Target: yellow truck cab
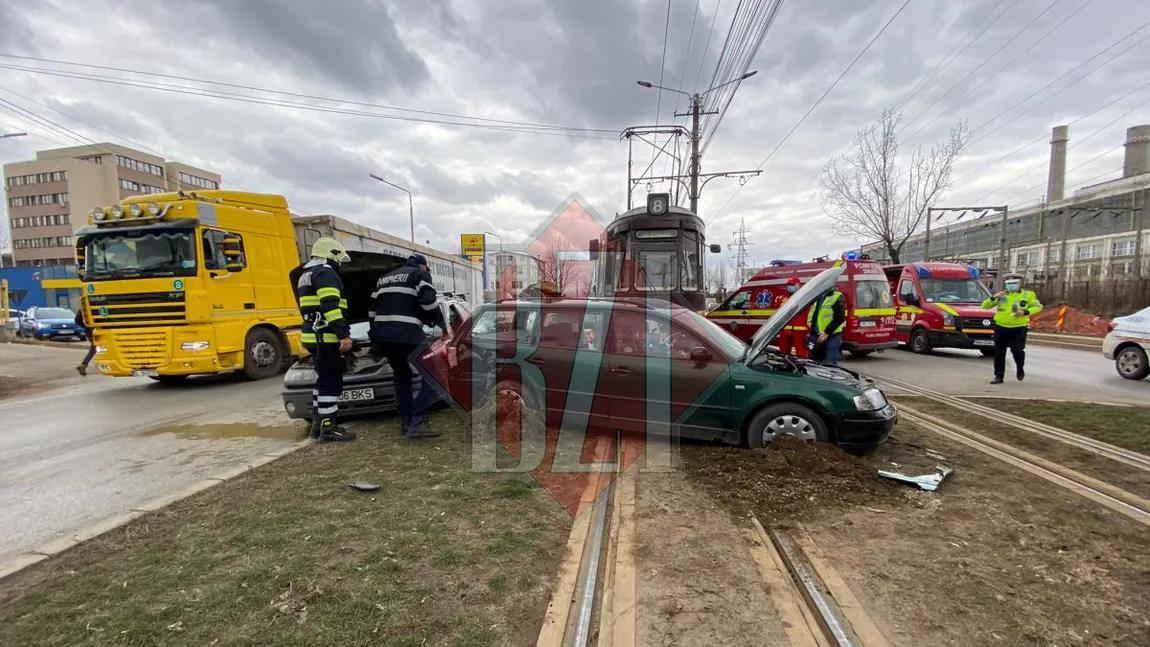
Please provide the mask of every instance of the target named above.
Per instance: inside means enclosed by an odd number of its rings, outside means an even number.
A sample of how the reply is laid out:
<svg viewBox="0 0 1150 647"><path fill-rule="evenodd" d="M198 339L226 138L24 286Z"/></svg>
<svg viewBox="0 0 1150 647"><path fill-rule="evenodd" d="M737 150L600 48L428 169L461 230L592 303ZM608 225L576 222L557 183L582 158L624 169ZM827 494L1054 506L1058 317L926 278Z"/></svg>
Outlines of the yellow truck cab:
<svg viewBox="0 0 1150 647"><path fill-rule="evenodd" d="M95 207L88 216L87 224L77 231L77 260L89 325L95 327L96 363L101 373L114 376L146 376L161 381L177 381L194 374L240 371L249 379L267 378L279 372L292 357L305 354L300 342L301 317L287 276L301 262L287 201L283 196L217 190L132 196L111 207Z"/></svg>

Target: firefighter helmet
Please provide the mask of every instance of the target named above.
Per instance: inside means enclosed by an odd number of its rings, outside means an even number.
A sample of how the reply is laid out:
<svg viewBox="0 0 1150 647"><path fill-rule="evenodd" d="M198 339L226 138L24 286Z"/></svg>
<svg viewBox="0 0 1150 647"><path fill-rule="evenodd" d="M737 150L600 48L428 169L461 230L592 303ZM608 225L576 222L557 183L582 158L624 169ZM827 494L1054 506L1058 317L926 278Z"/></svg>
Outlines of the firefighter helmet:
<svg viewBox="0 0 1150 647"><path fill-rule="evenodd" d="M319 258L332 261L338 263L346 263L351 261L350 256L347 254L342 245L335 240L329 237L321 237L312 245L311 258Z"/></svg>

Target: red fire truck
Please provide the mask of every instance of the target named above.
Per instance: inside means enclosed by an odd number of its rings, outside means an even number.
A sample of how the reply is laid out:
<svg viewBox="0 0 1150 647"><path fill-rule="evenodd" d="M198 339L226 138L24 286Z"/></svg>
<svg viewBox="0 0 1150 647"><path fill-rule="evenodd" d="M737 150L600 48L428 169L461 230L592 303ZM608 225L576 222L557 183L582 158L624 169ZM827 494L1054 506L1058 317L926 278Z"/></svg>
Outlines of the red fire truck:
<svg viewBox="0 0 1150 647"><path fill-rule="evenodd" d="M763 323L773 315L790 294L786 289L789 280L796 277L803 283L836 263L843 263L847 267L838 281L838 289L844 296L847 308L847 319L843 331L843 349L858 357L897 346L894 336L896 311L887 277L880 265L867 257L847 253L841 261L823 260L800 264L775 263L759 271L706 316L738 338L748 342ZM794 319L778 340L779 349L795 348L798 354L805 354L803 339L807 333L806 310Z"/></svg>
<svg viewBox="0 0 1150 647"><path fill-rule="evenodd" d="M897 341L908 345L913 352L926 353L939 347L970 349L979 349L984 356L993 356L993 312L983 309L980 305L991 293L979 279L979 269L961 263L909 263L886 266L884 270L894 294L898 312L895 327Z"/></svg>

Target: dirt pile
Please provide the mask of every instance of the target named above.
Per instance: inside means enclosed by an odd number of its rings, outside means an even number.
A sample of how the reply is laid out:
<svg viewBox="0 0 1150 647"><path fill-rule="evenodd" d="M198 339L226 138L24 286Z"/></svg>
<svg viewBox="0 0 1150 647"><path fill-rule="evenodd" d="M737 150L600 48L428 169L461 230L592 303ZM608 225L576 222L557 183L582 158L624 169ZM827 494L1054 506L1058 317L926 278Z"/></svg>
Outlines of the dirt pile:
<svg viewBox="0 0 1150 647"><path fill-rule="evenodd" d="M809 444L789 436L784 436L764 449L750 451L738 448L695 445L682 447L682 454L686 470L697 482L701 482L712 496L743 511L753 512L764 522L803 516L815 509L887 504L903 498L896 487L879 479L874 470L865 461L827 443Z"/></svg>
<svg viewBox="0 0 1150 647"><path fill-rule="evenodd" d="M1045 305L1043 312L1032 319L1032 329L1041 332L1063 332L1069 334L1103 337L1107 334L1107 328L1108 320L1101 318L1090 313L1067 306L1063 326L1060 330L1057 325L1060 308L1058 304Z"/></svg>

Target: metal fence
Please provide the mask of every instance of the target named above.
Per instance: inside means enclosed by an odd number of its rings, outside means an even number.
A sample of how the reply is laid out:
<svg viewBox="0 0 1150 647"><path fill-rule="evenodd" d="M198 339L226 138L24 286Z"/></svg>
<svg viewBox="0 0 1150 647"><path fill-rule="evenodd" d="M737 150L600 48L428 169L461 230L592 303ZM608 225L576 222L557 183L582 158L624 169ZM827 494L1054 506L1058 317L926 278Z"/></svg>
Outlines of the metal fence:
<svg viewBox="0 0 1150 647"><path fill-rule="evenodd" d="M1044 280L1031 281L1030 285L1044 304L1051 305L1063 302L1072 307L1105 318L1128 315L1150 305L1150 278L1121 277L1074 281L1064 283L1056 277Z"/></svg>

